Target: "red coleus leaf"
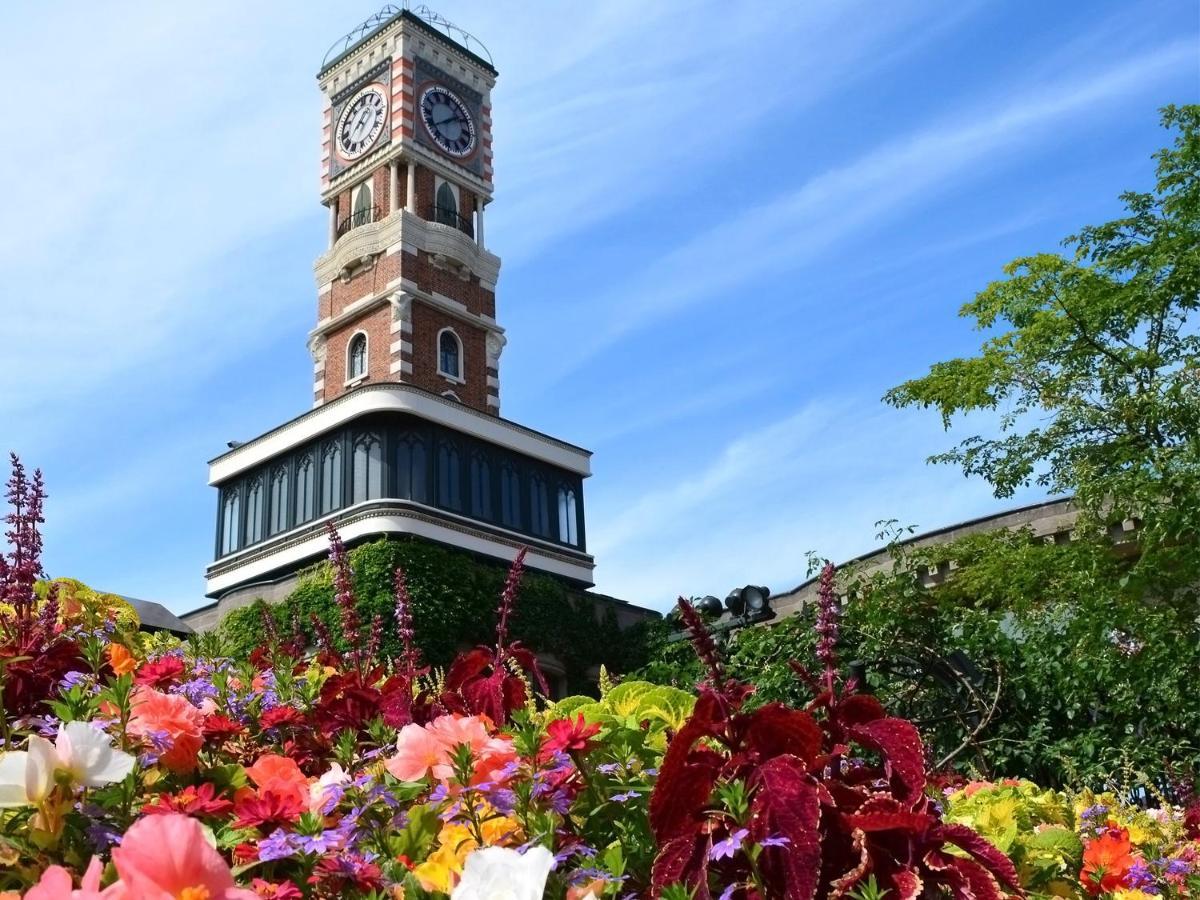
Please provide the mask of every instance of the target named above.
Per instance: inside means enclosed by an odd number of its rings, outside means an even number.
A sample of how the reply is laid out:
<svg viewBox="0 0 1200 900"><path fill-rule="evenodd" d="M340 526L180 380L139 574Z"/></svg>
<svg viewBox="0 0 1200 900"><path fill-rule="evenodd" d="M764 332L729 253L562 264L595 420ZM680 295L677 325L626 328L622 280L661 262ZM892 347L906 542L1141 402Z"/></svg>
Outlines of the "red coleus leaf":
<svg viewBox="0 0 1200 900"><path fill-rule="evenodd" d="M702 692L689 719L671 740L659 769L659 774L649 805L650 823L660 846L680 835L693 833L699 825L699 815L708 802L720 766L707 755L692 754L693 747L701 739L712 735L714 720L719 711L718 702L710 692Z"/></svg>
<svg viewBox="0 0 1200 900"><path fill-rule="evenodd" d="M901 810L892 812L861 813L844 816L847 827L852 830L859 829L867 833L882 831L899 830L907 832L916 837L924 835L937 821L935 817L923 813Z"/></svg>
<svg viewBox="0 0 1200 900"><path fill-rule="evenodd" d="M883 758L885 770L890 777L897 799L905 803L912 803L922 796L926 783L926 775L923 744L916 728L912 723L902 719L888 717L853 726L848 729L851 739L862 746L878 751Z"/></svg>
<svg viewBox="0 0 1200 900"><path fill-rule="evenodd" d="M532 674L539 691L545 696L549 696L550 690L541 670L535 653L518 642L514 642L507 647L505 651L506 657L513 659L527 672Z"/></svg>
<svg viewBox="0 0 1200 900"><path fill-rule="evenodd" d="M886 717L886 711L878 699L869 694L855 693L842 700L837 706L837 715L840 722L844 725L848 726L865 723Z"/></svg>
<svg viewBox="0 0 1200 900"><path fill-rule="evenodd" d="M486 671L493 663L494 653L486 648L478 647L458 655L451 665L447 673L445 683L446 690L453 693L459 691L467 681L476 678Z"/></svg>
<svg viewBox="0 0 1200 900"><path fill-rule="evenodd" d="M687 833L678 836L664 843L660 842L661 849L655 859L652 870L652 897L660 897L663 889L669 885L682 883L694 889L693 900L712 900L707 881L709 855L712 845L709 835Z"/></svg>
<svg viewBox="0 0 1200 900"><path fill-rule="evenodd" d="M865 834L860 830L852 832L852 848L858 855L856 863L848 870L832 879L828 896L828 900L837 900L852 890L865 875L870 868L871 860L867 848Z"/></svg>
<svg viewBox="0 0 1200 900"><path fill-rule="evenodd" d="M1013 889L1019 891L1021 887L1018 873L1009 857L972 829L964 825L955 823L949 823L940 825L930 837L953 844L968 853L994 876Z"/></svg>
<svg viewBox="0 0 1200 900"><path fill-rule="evenodd" d="M972 859L950 856L939 851L931 851L925 858L934 880L939 881L946 886L957 900L1004 900L1005 895L998 882L986 868ZM1014 891L1019 896L1024 896L1019 888Z"/></svg>
<svg viewBox="0 0 1200 900"><path fill-rule="evenodd" d="M760 860L763 876L771 890L769 895L791 900L813 900L820 880L822 855L820 823L821 809L818 791L802 759L791 756L778 756L759 767L754 776L756 791L751 807L751 835L757 842L769 837L785 837L789 843L785 846L764 848Z"/></svg>
<svg viewBox="0 0 1200 900"><path fill-rule="evenodd" d="M743 742L747 749L757 752L764 760L787 754L803 760L806 766L810 765L820 753L823 736L821 729L809 713L790 709L778 703L770 703L751 713L749 726L745 730Z"/></svg>
<svg viewBox="0 0 1200 900"><path fill-rule="evenodd" d="M904 867L894 872L891 879L896 891L895 900L914 900L921 895L924 885L922 880L917 870L909 867Z"/></svg>

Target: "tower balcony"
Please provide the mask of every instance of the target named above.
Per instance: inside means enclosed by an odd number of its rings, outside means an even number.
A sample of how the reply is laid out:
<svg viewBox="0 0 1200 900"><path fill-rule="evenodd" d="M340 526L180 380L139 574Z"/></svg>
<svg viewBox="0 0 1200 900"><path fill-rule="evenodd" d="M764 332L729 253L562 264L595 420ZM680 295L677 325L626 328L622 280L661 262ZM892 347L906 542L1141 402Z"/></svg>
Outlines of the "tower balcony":
<svg viewBox="0 0 1200 900"><path fill-rule="evenodd" d="M424 251L449 268L457 269L464 277L477 276L482 284L492 289L498 278L501 259L476 242L473 223L453 210L433 208L431 220L406 209L399 209L386 216L373 206L345 217L337 223L332 247L315 261L314 270L318 288L353 270L366 260L403 249L409 252Z"/></svg>

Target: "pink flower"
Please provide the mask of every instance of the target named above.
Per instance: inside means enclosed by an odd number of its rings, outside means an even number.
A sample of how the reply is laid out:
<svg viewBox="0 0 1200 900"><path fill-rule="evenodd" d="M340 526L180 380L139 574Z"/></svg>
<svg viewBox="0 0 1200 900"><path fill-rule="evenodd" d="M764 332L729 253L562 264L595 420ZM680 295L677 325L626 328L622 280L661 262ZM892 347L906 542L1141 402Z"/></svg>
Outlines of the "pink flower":
<svg viewBox="0 0 1200 900"><path fill-rule="evenodd" d="M448 779L454 773L449 764L444 744L435 734L420 725L408 724L401 729L397 738L397 754L385 761L385 769L400 781L420 781L431 773L439 780Z"/></svg>
<svg viewBox="0 0 1200 900"><path fill-rule="evenodd" d="M80 889L74 889L71 874L61 866L51 866L43 874L37 885L31 888L25 895L26 900L98 900L111 895L109 891L101 892L100 883L103 868L99 860L93 857L83 878Z"/></svg>
<svg viewBox="0 0 1200 900"><path fill-rule="evenodd" d="M137 686L132 694L132 715L128 728L129 733L144 737L164 733L168 736L171 746L160 758L161 763L175 773L189 773L195 768L197 755L204 743L203 731L204 713L182 696L166 694L146 686Z"/></svg>
<svg viewBox="0 0 1200 900"><path fill-rule="evenodd" d="M106 899L125 900L258 900L254 891L236 887L230 869L215 848L210 845L199 822L184 815L167 814L141 818L128 829L120 846L113 849L112 858L121 880L104 894Z"/></svg>

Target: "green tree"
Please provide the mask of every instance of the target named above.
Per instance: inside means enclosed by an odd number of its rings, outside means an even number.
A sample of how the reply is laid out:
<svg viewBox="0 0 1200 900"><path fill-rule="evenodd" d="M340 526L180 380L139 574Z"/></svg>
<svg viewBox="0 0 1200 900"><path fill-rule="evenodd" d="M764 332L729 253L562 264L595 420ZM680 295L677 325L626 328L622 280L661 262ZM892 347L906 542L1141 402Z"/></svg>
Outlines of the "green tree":
<svg viewBox="0 0 1200 900"><path fill-rule="evenodd" d="M959 312L991 335L976 356L935 363L924 377L905 382L885 394L885 401L897 407L936 407L948 429L955 414L992 409L1000 412L1000 437L972 436L930 461L959 464L967 474L985 477L999 497L1009 496L1020 486L1035 483L1054 493L1074 493L1082 507L1098 518L1135 517L1143 520L1143 571L1177 569L1184 561L1177 551L1200 536L1200 339L1189 316L1197 307L1200 289L1200 105L1163 108L1162 125L1175 131L1174 145L1157 153L1157 183L1153 192L1122 194L1127 215L1105 224L1086 228L1063 241L1070 254L1043 253L1015 260L1005 267L1007 278L991 283Z"/></svg>

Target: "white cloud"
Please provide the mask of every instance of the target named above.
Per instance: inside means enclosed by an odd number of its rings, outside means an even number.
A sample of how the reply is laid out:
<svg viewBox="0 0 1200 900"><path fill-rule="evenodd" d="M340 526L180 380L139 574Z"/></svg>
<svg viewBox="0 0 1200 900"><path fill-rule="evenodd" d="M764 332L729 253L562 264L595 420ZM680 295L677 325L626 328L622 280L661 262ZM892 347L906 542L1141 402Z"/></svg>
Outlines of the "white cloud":
<svg viewBox="0 0 1200 900"><path fill-rule="evenodd" d="M895 517L924 531L985 513L1001 506L981 480L967 481L954 469L925 467L920 460L949 442L923 416L884 409L874 399L828 399L806 403L784 417L727 442L688 467L672 467L669 484L600 484L589 494L590 550L598 557L597 590L663 610L680 594L722 593L749 580L783 591L804 579L807 552L843 561L873 548L877 522ZM1040 496L1030 489L1004 506ZM987 427L982 417L970 423Z"/></svg>
<svg viewBox="0 0 1200 900"><path fill-rule="evenodd" d="M767 274L799 269L818 260L834 244L859 231L876 227L903 208L927 201L962 178L1011 164L1018 150L1052 138L1075 116L1094 115L1127 94L1141 92L1194 63L1194 47L1191 41L1179 41L1097 71L1078 74L1033 92L1012 91L1023 98L986 115L948 120L889 141L850 162L809 178L804 184L768 204L736 211L730 218L696 234L630 279L577 299L561 315L546 317L544 328L588 334L578 350L547 375L563 377L586 363L596 354L632 332L734 290L739 283ZM579 327L582 322L603 323L600 327Z"/></svg>

